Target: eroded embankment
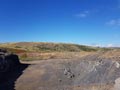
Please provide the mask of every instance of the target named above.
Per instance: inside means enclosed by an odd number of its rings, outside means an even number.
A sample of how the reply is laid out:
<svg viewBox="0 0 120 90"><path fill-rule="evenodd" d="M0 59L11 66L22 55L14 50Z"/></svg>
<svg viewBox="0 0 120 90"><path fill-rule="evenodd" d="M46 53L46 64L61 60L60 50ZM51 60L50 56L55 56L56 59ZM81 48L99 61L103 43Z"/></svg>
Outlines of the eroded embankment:
<svg viewBox="0 0 120 90"><path fill-rule="evenodd" d="M97 58L97 56L92 55L76 60L54 60L38 61L32 62L32 65L31 65L25 70L23 75L16 81L16 90L56 90L96 90L119 90L119 85L120 79L119 81L120 75L120 62L115 60L103 59Z"/></svg>
<svg viewBox="0 0 120 90"><path fill-rule="evenodd" d="M116 58L112 59L99 58L98 59L99 55L91 55L78 59L62 59L38 61L30 62L28 63L30 64L26 70L24 70L22 75L15 81L15 85L14 90L119 90L120 88L120 65L119 58L115 59ZM7 86L9 84L5 83L7 84L3 86Z"/></svg>

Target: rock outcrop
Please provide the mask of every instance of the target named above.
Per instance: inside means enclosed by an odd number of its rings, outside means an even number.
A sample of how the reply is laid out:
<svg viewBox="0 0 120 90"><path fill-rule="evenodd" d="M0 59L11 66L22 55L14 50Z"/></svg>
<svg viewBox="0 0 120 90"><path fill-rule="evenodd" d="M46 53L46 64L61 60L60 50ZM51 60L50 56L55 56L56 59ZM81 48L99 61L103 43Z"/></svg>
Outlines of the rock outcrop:
<svg viewBox="0 0 120 90"><path fill-rule="evenodd" d="M5 76L6 73L13 69L18 65L20 64L18 56L15 54L14 54L7 52L8 51L4 49L0 49L0 79L4 76Z"/></svg>

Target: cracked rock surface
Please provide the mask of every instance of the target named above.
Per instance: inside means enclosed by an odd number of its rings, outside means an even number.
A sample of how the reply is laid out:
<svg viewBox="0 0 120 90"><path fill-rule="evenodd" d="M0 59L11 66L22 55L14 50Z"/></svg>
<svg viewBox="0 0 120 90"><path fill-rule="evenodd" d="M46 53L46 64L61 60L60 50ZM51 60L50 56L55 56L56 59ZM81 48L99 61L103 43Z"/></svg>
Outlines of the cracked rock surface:
<svg viewBox="0 0 120 90"><path fill-rule="evenodd" d="M61 59L51 60L37 61L29 62L30 65L24 70L22 75L15 81L15 85L14 90L120 90L120 61L118 60L100 59L99 57L98 59L96 55L92 55L90 56L78 59ZM8 85L7 83L3 86L7 86ZM1 88L0 90L2 90ZM5 90L4 88L3 90Z"/></svg>

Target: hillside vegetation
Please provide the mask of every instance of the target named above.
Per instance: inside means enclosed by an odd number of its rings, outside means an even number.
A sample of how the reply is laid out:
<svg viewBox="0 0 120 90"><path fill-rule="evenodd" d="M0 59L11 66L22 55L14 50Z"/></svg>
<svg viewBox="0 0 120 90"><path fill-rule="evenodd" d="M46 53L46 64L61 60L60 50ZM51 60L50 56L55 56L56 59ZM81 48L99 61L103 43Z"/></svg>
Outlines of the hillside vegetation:
<svg viewBox="0 0 120 90"><path fill-rule="evenodd" d="M119 90L120 88L120 49L118 48L110 48L112 49L104 48L98 48L87 46L73 44L53 43L36 43L28 42L30 43L23 42L19 43L12 43L0 44L0 48L5 48L11 52L16 53L18 54L21 60L29 60L29 62L25 61L21 61L20 67L19 65L14 68L10 74L8 71L8 74L4 73L3 76L5 77L5 81L4 82L0 84L0 90L8 90L8 88L10 88L9 90L14 90L12 89L19 90L70 90ZM13 62L9 64L13 65ZM39 60L44 60L42 61L38 61ZM33 61L33 60L37 60L37 61ZM4 63L2 67L5 65ZM6 89L2 88L5 87Z"/></svg>
<svg viewBox="0 0 120 90"><path fill-rule="evenodd" d="M18 43L8 43L0 44L0 48L1 47L9 48L7 47L14 49L18 49L28 51L32 51L43 52L47 52L56 51L60 52L63 51L61 52L66 51L72 52L87 51L96 51L100 49L98 48L87 46L74 44L70 44L58 43L47 43L39 42L41 43L35 42L20 42Z"/></svg>
<svg viewBox="0 0 120 90"><path fill-rule="evenodd" d="M21 60L34 60L43 59L58 58L70 58L79 57L93 53L100 51L107 51L111 49L104 48L100 48L88 46L73 44L57 43L51 43L35 42L19 42L17 43L4 43L0 44L0 48L4 48L13 53L15 53L19 55Z"/></svg>

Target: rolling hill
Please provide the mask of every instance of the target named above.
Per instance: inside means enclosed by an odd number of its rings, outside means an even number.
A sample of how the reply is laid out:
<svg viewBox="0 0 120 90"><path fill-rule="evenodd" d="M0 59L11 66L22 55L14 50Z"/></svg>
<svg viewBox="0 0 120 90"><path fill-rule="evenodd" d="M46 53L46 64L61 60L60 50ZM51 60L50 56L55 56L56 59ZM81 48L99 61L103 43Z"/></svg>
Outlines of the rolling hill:
<svg viewBox="0 0 120 90"><path fill-rule="evenodd" d="M97 52L103 52L112 50L114 49L103 48L88 46L75 44L61 43L55 43L39 42L19 42L15 43L2 43L0 44L0 48L4 48L8 50L8 51L13 53L18 54L21 60L35 60L52 59L56 58L54 59L59 58L79 58L83 56L91 54Z"/></svg>

